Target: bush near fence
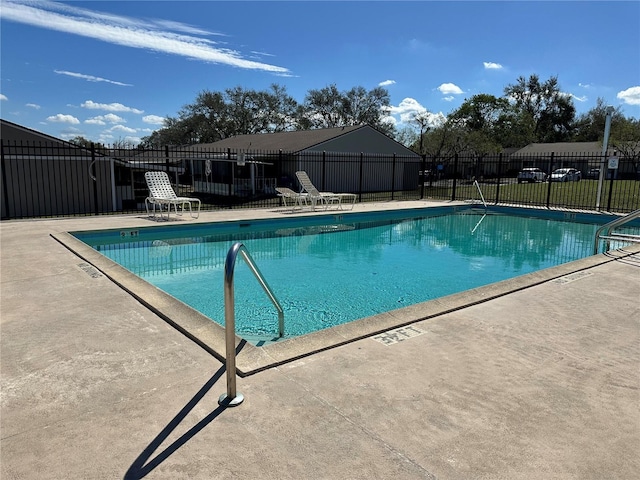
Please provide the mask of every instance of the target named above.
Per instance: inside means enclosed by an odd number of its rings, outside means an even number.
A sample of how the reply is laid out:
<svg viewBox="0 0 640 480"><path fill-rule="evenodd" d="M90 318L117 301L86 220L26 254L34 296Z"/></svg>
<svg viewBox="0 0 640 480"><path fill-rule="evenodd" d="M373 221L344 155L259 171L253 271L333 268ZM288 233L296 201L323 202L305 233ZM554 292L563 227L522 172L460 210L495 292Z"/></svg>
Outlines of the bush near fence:
<svg viewBox="0 0 640 480"><path fill-rule="evenodd" d="M534 157L508 157L501 154L482 157L459 155L444 160L415 155L380 155L364 153L306 151L302 152L264 151L237 152L202 149L196 146L186 148L99 150L52 143L13 143L2 141L1 172L2 219L122 213L143 213L147 191L143 172L150 170L163 170L169 174L179 195L199 197L203 203L203 210L235 208L277 208L282 204L275 191L276 185L299 189L294 172L305 169L320 190L355 193L359 202L427 199L440 200L480 200L478 185L487 203L591 210L624 213L640 208L640 169L637 161L620 157L618 170L609 170L603 182L586 178L587 172L602 165L602 155L549 155ZM571 167L581 171L583 178L580 182L517 184L516 175L522 167L537 167L548 173L558 168Z"/></svg>

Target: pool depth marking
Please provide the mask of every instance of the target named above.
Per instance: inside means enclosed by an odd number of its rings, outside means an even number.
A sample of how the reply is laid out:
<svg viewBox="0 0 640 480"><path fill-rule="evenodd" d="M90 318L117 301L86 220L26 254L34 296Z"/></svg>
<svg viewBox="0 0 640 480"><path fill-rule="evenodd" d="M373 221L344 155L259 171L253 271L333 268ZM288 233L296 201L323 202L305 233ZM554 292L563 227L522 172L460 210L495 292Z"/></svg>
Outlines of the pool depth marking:
<svg viewBox="0 0 640 480"><path fill-rule="evenodd" d="M386 346L389 346L420 335L426 332L415 326L406 326L391 330L378 335L373 336L372 339L377 341L381 343Z"/></svg>
<svg viewBox="0 0 640 480"><path fill-rule="evenodd" d="M592 275L592 272L583 271L579 271L553 280L553 283L560 284L564 284L572 282L588 276Z"/></svg>
<svg viewBox="0 0 640 480"><path fill-rule="evenodd" d="M93 278L98 278L103 276L96 268L89 264L84 262L79 264L78 263L78 267L86 273Z"/></svg>

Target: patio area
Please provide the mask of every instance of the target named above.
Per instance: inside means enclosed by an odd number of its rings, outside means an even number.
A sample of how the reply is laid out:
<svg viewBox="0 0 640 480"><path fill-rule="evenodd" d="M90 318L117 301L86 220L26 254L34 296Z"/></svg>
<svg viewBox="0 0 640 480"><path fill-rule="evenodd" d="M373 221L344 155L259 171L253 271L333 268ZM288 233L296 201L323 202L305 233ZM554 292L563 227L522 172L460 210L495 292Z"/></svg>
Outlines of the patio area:
<svg viewBox="0 0 640 480"><path fill-rule="evenodd" d="M142 214L132 215L8 221L0 223L0 394L0 476L3 480L32 478L149 479L432 479L635 479L640 468L640 249L631 247L563 265L562 276L392 331L331 348L236 380L245 400L238 408L220 408L217 398L226 391L225 365L51 236L66 231L137 227L155 224ZM284 213L268 209L203 212L198 220L179 220L186 223L277 217ZM354 211L428 206L428 201L355 204Z"/></svg>

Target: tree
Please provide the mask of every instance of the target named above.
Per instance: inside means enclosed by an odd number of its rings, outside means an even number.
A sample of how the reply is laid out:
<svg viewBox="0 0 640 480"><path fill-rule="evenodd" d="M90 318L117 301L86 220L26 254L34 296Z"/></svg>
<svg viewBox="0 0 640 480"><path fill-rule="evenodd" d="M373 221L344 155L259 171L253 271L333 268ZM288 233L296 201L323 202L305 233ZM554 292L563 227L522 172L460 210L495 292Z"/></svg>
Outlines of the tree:
<svg viewBox="0 0 640 480"><path fill-rule="evenodd" d="M269 91L248 90L239 86L220 92L202 91L196 98L195 102L182 107L177 118L168 117L165 122L165 126L148 137L143 138L143 145L148 146L212 143L234 135L265 133L297 129L297 116L298 106L296 101L286 93L286 88L273 83Z"/></svg>
<svg viewBox="0 0 640 480"><path fill-rule="evenodd" d="M84 148L91 148L92 142L84 137L82 136L77 136L70 139L69 142Z"/></svg>
<svg viewBox="0 0 640 480"><path fill-rule="evenodd" d="M533 137L529 141L538 142L551 142L566 141L570 139L572 126L575 116L575 108L570 97L560 91L557 77L552 77L542 84L537 75L531 75L528 80L520 75L515 85L508 85L504 90L505 95L524 116L524 123L528 119L533 125Z"/></svg>
<svg viewBox="0 0 640 480"><path fill-rule="evenodd" d="M610 140L610 144L616 149L619 155L632 162L634 166L636 174L636 179L640 179L640 120L630 119L625 118L617 126L615 132L612 126L612 132Z"/></svg>
<svg viewBox="0 0 640 480"><path fill-rule="evenodd" d="M464 138L466 132L454 121L447 120L443 124L428 131L424 134L423 146L425 154L431 158L432 162L447 164L454 158L455 154L463 152L466 144Z"/></svg>
<svg viewBox="0 0 640 480"><path fill-rule="evenodd" d="M89 140L82 136L76 136L69 140L69 142L76 145L86 149L91 149L92 145L93 145L96 152L103 152L109 149L102 143L97 142L93 142Z"/></svg>
<svg viewBox="0 0 640 480"><path fill-rule="evenodd" d="M579 116L574 123L574 128L573 141L587 142L602 141L604 136L605 125L608 106L603 98L598 97L596 106L587 112ZM612 113L611 122L611 136L615 138L618 127L625 128L621 125L627 121L622 113L621 107L616 107Z"/></svg>
<svg viewBox="0 0 640 480"><path fill-rule="evenodd" d="M512 108L507 100L486 94L478 94L467 100L449 116L449 120L457 125L459 130L464 131L466 143L469 149L481 158L488 154L498 152L502 149L501 140L505 133L499 130L504 126L503 120L507 117L512 115Z"/></svg>
<svg viewBox="0 0 640 480"><path fill-rule="evenodd" d="M337 90L335 83L322 89L308 91L303 106L299 111L300 123L303 128L331 128L367 124L388 135L393 135L395 128L393 124L383 121L390 106L390 98L387 90L381 87L368 91L362 87L355 87L348 91L343 93Z"/></svg>

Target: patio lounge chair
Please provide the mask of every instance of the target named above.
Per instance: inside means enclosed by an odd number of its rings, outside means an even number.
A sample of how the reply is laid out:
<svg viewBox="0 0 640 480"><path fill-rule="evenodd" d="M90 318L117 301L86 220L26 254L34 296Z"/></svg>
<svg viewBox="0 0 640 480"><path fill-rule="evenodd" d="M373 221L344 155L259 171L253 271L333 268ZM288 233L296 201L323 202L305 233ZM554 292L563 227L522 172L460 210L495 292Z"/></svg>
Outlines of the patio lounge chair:
<svg viewBox="0 0 640 480"><path fill-rule="evenodd" d="M307 193L314 210L317 203L324 204L326 209L332 204L337 203L338 208L342 209L343 202L344 198L350 200L351 209L353 209L357 195L349 193L320 192L314 185L305 171L297 171L296 175L304 193Z"/></svg>
<svg viewBox="0 0 640 480"><path fill-rule="evenodd" d="M302 208L304 204L306 207L307 203L308 195L304 193L298 193L288 188L284 187L276 187L275 189L278 194L278 196L282 198L283 203L286 208L291 207L293 212L297 206L298 207Z"/></svg>
<svg viewBox="0 0 640 480"><path fill-rule="evenodd" d="M145 200L145 204L148 216L149 214L149 206L153 206L153 215L155 218L156 210L156 205L160 210L160 217L163 218L163 207L167 206L167 219L169 219L172 206L175 210L176 215L181 215L184 213L185 205L188 205L190 214L192 218L198 218L201 206L201 202L199 198L178 197L172 187L167 173L162 171L149 171L145 173L145 178L149 191L149 195ZM197 210L194 215L192 207L192 202L197 202ZM177 210L180 205L180 211Z"/></svg>

